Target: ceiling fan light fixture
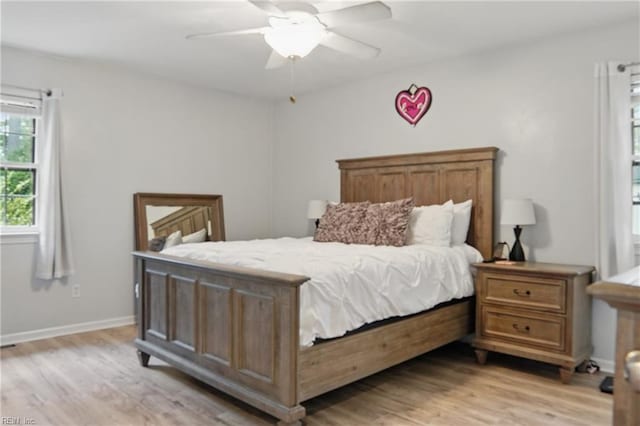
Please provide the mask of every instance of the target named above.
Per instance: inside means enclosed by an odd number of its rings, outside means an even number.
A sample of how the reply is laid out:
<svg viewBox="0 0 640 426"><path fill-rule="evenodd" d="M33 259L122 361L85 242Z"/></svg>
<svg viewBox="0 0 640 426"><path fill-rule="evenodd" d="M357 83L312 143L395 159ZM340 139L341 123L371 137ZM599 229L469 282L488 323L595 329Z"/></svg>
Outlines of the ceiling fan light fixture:
<svg viewBox="0 0 640 426"><path fill-rule="evenodd" d="M285 58L294 57L302 58L308 55L322 40L326 33L324 26L318 22L312 21L298 24L295 23L266 29L264 33L265 42L274 50L279 54Z"/></svg>

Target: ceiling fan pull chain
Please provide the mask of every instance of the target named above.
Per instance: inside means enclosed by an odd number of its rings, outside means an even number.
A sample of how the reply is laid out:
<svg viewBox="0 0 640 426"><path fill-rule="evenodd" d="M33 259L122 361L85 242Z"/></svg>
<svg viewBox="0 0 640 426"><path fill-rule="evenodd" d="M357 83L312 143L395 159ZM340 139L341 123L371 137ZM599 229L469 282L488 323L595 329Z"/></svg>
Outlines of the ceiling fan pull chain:
<svg viewBox="0 0 640 426"><path fill-rule="evenodd" d="M291 57L289 58L290 62L290 91L291 95L290 95L289 99L292 104L296 104L296 98L294 94L294 75L295 57Z"/></svg>

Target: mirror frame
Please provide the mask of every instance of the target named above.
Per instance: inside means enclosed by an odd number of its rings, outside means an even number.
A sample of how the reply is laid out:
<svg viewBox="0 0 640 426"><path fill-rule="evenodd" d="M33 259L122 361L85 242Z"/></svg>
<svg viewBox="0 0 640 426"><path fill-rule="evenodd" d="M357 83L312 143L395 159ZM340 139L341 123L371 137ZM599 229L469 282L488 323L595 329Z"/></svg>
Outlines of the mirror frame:
<svg viewBox="0 0 640 426"><path fill-rule="evenodd" d="M146 206L176 206L180 207L189 206L207 206L211 208L213 217L216 219L212 224L211 235L208 236L210 241L224 241L225 237L222 195L196 194L178 194L156 193L134 193L134 219L135 249L139 251L144 251L148 250L148 225L146 215Z"/></svg>

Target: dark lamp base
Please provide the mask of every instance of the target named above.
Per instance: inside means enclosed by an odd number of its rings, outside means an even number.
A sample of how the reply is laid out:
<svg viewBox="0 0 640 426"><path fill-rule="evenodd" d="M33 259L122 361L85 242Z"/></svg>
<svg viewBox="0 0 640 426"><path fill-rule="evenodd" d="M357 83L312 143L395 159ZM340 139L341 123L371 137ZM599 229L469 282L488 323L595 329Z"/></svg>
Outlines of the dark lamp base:
<svg viewBox="0 0 640 426"><path fill-rule="evenodd" d="M509 256L509 260L514 261L525 261L525 255L519 239L522 229L518 224L514 229L515 238L516 238L513 246L510 252Z"/></svg>

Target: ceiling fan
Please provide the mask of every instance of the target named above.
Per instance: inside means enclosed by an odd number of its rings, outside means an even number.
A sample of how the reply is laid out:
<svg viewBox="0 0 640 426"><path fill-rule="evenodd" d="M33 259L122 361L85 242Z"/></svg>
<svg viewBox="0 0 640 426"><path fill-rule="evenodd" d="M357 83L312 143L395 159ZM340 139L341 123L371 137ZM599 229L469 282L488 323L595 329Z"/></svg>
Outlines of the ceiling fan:
<svg viewBox="0 0 640 426"><path fill-rule="evenodd" d="M269 26L233 31L194 34L188 35L186 39L196 39L213 37L256 34L262 35L265 41L273 50L266 64L267 69L276 68L286 64L290 60L298 59L308 55L317 45L322 45L340 52L364 59L376 57L380 53L380 49L357 40L352 39L334 32L333 28L351 24L391 18L391 9L380 1L375 1L326 12L319 12L312 4L297 2L281 3L277 5L270 1L248 0L254 5L267 13Z"/></svg>

